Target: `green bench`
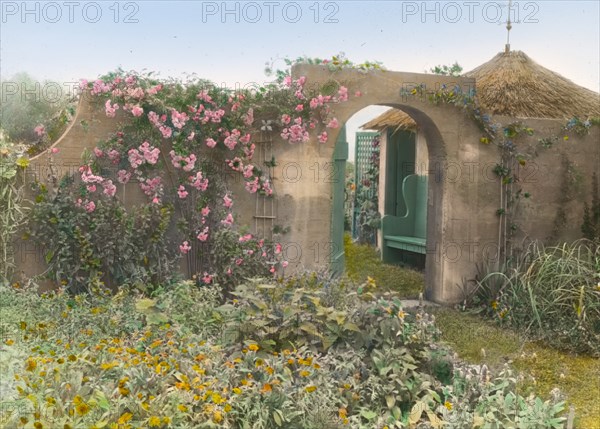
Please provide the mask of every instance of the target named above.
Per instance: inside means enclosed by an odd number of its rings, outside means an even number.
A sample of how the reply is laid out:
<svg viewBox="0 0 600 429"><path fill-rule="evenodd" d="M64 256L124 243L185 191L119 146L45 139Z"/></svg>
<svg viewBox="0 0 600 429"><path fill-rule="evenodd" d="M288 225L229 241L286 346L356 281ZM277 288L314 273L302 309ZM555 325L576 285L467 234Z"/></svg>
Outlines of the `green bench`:
<svg viewBox="0 0 600 429"><path fill-rule="evenodd" d="M381 222L382 233L383 237L382 250L382 258L384 262L391 263L396 263L402 260L402 253L397 250L411 252L426 255L426 247L427 207L427 176L420 176L413 174L404 178L402 185L402 197L406 205L406 213L402 216L384 215Z"/></svg>

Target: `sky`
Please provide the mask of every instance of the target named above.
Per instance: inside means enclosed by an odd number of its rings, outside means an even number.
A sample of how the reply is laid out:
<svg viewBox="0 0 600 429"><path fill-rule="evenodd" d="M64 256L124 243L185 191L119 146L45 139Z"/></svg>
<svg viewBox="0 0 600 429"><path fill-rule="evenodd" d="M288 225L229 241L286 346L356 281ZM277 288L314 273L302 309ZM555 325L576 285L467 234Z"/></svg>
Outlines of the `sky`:
<svg viewBox="0 0 600 429"><path fill-rule="evenodd" d="M434 66L457 62L467 71L489 60L504 49L507 37L506 22L509 15L508 1L177 1L64 1L30 2L0 0L0 79L7 80L17 72L25 71L39 80L47 79L62 82L77 82L81 78L91 79L115 69L156 71L163 77L182 77L192 74L232 88L270 81L264 72L266 62L277 68L285 68L283 58L311 57L328 58L342 51L352 62L379 61L388 69L396 71L427 72ZM511 49L523 51L540 64L597 93L600 89L600 1L514 1L510 10L512 25L510 36ZM387 108L372 107L355 115L347 124L350 143L356 127Z"/></svg>

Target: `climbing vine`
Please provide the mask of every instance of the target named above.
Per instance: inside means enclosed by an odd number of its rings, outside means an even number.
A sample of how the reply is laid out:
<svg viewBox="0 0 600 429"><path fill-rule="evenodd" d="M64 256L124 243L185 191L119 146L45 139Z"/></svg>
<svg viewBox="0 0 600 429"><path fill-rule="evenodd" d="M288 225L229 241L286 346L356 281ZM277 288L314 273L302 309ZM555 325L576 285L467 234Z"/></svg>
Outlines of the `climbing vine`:
<svg viewBox="0 0 600 429"><path fill-rule="evenodd" d="M356 184L355 204L359 209L358 217L359 229L358 241L362 243L375 243L377 230L380 226L381 222L381 218L378 205L379 205L378 189L380 166L380 137L378 136L372 140L371 144L373 148L369 161L369 167L363 176L362 180Z"/></svg>
<svg viewBox="0 0 600 429"><path fill-rule="evenodd" d="M274 191L268 167L277 163L274 158L262 165L253 158L256 146L252 138L258 133L276 133L289 144L306 143L313 134L321 145L329 141L328 132L340 126L330 106L349 100L350 95L347 87L334 82L322 90L308 86L305 76L293 79L287 71L280 80L265 87L234 91L197 79L182 81L157 79L152 75L116 70L92 82L81 81L81 90L102 108L107 117L118 119L116 131L86 154L78 174L62 182L51 195L42 186L38 190L38 203L34 209L36 224L46 224L48 228L33 228L31 234L47 244L46 257L54 279L81 290L82 284L71 285L72 279L89 277L103 283L107 273L115 277L114 272L122 258L114 248L116 237L107 239L102 249L92 246L96 230L115 218L129 225L136 224L134 213L158 214L136 228L125 230L139 236L140 255L150 262L174 247L186 261L193 277L202 284L232 285L249 276L280 273L288 265L282 256L282 246L249 234L239 222L234 210L235 194L228 184L231 174L241 175L246 192L270 198ZM147 199L146 205L129 213L114 199L123 185L135 183ZM90 264L68 266L67 261L81 258L63 258L66 229L86 241L86 248L70 249L72 254L88 253ZM144 254L150 247L141 237L152 240L152 231L162 231L156 238L160 244L154 256ZM118 282L146 281L150 278L130 272L114 278ZM164 233L176 224L180 239L174 246L166 241ZM333 65L339 68L353 67L351 62L334 58ZM115 262L104 265L106 250ZM163 265L169 272L172 262L169 255ZM165 281L163 274L155 276L157 284ZM109 229L114 232L120 231L121 225ZM157 265L146 262L140 265Z"/></svg>

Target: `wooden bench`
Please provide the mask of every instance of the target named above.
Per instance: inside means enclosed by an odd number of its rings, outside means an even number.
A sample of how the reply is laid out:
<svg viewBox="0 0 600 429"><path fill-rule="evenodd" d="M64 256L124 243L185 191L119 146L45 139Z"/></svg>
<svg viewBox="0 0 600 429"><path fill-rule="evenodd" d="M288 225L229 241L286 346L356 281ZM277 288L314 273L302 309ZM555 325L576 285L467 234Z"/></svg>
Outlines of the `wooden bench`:
<svg viewBox="0 0 600 429"><path fill-rule="evenodd" d="M424 255L426 251L427 202L427 176L420 176L413 174L406 177L402 183L402 194L406 207L406 213L402 216L384 215L381 222L382 233L383 237L382 250L382 258L384 262L391 263L396 263L402 261L402 253L397 250L416 253Z"/></svg>

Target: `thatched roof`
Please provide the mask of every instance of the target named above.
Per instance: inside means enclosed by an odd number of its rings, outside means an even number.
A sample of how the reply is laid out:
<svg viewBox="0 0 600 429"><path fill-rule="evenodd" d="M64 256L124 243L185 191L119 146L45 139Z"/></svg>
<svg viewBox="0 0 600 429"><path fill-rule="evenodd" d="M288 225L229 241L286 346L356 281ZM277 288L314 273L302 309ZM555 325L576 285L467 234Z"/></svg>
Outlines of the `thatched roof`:
<svg viewBox="0 0 600 429"><path fill-rule="evenodd" d="M543 118L562 119L600 117L600 94L577 85L564 77L538 64L521 51L501 52L489 61L463 75L476 79L477 98L482 109L488 113L525 118ZM387 127L395 127L394 131L401 129L416 130L416 124L408 114L396 109L391 109L365 124L360 128L381 130Z"/></svg>
<svg viewBox="0 0 600 429"><path fill-rule="evenodd" d="M600 116L600 94L577 85L564 77L538 64L521 51L501 52L489 61L464 74L465 77L471 77L476 79L477 96L480 106L489 113L518 117L569 119L576 116L582 119L592 116Z"/></svg>
<svg viewBox="0 0 600 429"><path fill-rule="evenodd" d="M361 126L362 129L367 129L382 130L388 127L392 127L394 128L393 132L403 130L416 131L417 127L416 123L409 115L402 111L397 109L390 109L379 116L366 123Z"/></svg>

